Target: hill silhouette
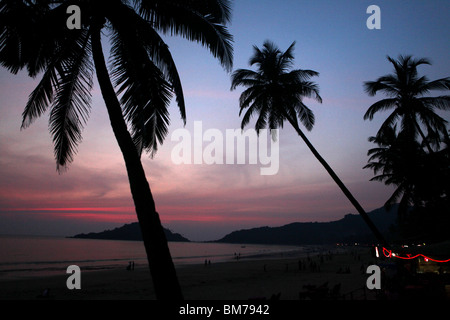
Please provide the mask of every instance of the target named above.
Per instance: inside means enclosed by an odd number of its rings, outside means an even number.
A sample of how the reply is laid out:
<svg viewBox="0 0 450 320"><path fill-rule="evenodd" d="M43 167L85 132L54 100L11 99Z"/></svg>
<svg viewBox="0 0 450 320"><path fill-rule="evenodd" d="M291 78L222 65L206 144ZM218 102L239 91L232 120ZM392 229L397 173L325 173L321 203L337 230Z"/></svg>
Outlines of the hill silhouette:
<svg viewBox="0 0 450 320"><path fill-rule="evenodd" d="M117 240L123 240L142 241L142 236L139 224L138 222L133 222L135 223L126 224L121 227L116 228L112 230L107 230L96 233L78 234L72 237L74 238L94 239ZM189 242L189 240L177 233L173 233L168 229L164 228L165 236L166 234L167 241L176 242Z"/></svg>
<svg viewBox="0 0 450 320"><path fill-rule="evenodd" d="M352 214L348 214L342 219L337 221L327 222L308 222L302 223L298 222L278 227L262 227L235 231L214 242L231 243L264 244L296 245L319 244L346 243L352 243L356 242L365 243L372 243L377 241L363 220L359 215ZM387 234L395 223L396 215L396 205L390 211L380 208L372 211L368 214L381 233ZM390 237L394 236L391 232Z"/></svg>
<svg viewBox="0 0 450 320"><path fill-rule="evenodd" d="M264 244L297 245L320 244L345 243L352 243L356 242L365 243L372 243L377 241L361 217L356 214L347 214L344 218L336 221L326 222L297 222L278 227L263 227L240 230L232 232L220 239L209 242L229 243ZM135 223L126 224L121 227L96 233L79 234L72 237L74 238L120 240L128 240L141 241L142 237L139 225L136 221ZM394 205L389 212L383 207L372 211L367 214L380 231L387 238L395 237L395 234L390 231L391 227L395 225L397 205ZM191 241L177 233L173 233L168 229L164 228L165 233L168 241L177 242L189 242Z"/></svg>

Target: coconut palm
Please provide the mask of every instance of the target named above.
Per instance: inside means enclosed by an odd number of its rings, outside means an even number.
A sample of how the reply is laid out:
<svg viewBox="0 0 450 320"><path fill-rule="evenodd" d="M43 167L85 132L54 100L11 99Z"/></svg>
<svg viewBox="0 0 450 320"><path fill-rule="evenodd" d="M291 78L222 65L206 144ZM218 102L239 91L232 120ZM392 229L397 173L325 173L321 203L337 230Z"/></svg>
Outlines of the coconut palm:
<svg viewBox="0 0 450 320"><path fill-rule="evenodd" d="M387 127L377 135L369 138L369 142L375 143L379 146L368 151L369 158L368 163L364 168L373 169L375 176L370 180L383 182L387 185L392 185L396 187L390 198L386 201L385 205L388 209L400 199L398 212L400 220L405 216L407 208L414 204L414 193L417 180L417 173L420 168L421 161L424 153L420 145L417 141L411 141L404 131L397 132L397 128L395 124L391 127Z"/></svg>
<svg viewBox="0 0 450 320"><path fill-rule="evenodd" d="M391 205L398 203L398 220L400 229L404 235L411 239L433 239L441 238L444 233L441 231L448 229L449 222L448 213L450 208L448 197L450 191L449 164L450 154L447 146L441 150L431 153L426 153L419 141L411 140L407 132L397 129L396 125L381 130L375 137L370 137L369 141L377 144L379 146L368 151L369 159L368 163L364 168L372 169L376 175L370 181L379 181L395 187L394 191L386 202L385 207L389 209ZM447 144L447 137L440 138Z"/></svg>
<svg viewBox="0 0 450 320"><path fill-rule="evenodd" d="M233 72L231 90L235 89L239 86L247 87L240 96L240 116L245 110L240 127L244 128L254 114L258 115L255 125L257 131L264 128L276 129L283 126L284 121L288 121L303 140L316 158L326 170L365 221L373 233L382 244L386 245L384 238L370 219L365 211L336 174L311 143L300 128L300 123L309 131L313 128L315 121L313 112L303 102L303 98L311 98L321 103L318 86L309 79L320 74L316 71L310 70L292 69L294 57L293 53L295 42L284 52L280 51L271 41L265 41L261 50L254 45L254 53L249 61L250 66L255 65L258 70L240 69Z"/></svg>
<svg viewBox="0 0 450 320"><path fill-rule="evenodd" d="M365 120L372 120L376 112L388 110L393 110L383 123L380 130L384 130L399 121L401 125L401 130L407 132L411 139L416 139L419 134L427 149L430 153L434 151L429 141L421 128L420 123L426 128L429 137L434 137L433 143L438 145L440 141L436 141L442 134L447 132L446 125L447 121L438 115L434 110L450 110L450 96L446 95L434 97L423 96L434 90L446 90L450 89L450 78L444 78L432 81L429 81L426 76L419 77L417 67L424 64L429 65L430 61L424 58L416 60L409 56L400 56L397 61L388 56L387 59L394 67L394 73L380 77L375 81L369 81L364 83L365 91L371 96L375 96L379 91L385 93L388 97L375 103L370 106L364 116Z"/></svg>
<svg viewBox="0 0 450 320"><path fill-rule="evenodd" d="M186 119L185 106L180 78L168 47L160 34L180 35L188 40L200 43L208 49L228 71L232 66L232 38L225 25L230 21L230 3L226 0L203 0L193 1L171 0L79 0L63 1L41 0L2 0L0 7L0 63L14 74L25 68L31 77L41 76L39 83L30 95L23 114L22 128L26 128L38 117L50 108L49 125L54 144L54 150L58 171L63 171L73 159L82 136L82 130L89 116L93 78L96 73L113 131L124 159L137 215L140 225L157 299L181 299L182 295L165 236L150 188L140 158L143 151L154 154L168 132L169 118L168 107L171 97L175 95L182 119ZM66 12L69 5L77 5L81 11L81 29L69 30L65 24L68 16ZM108 36L111 43L109 71L105 60L102 44L102 33Z"/></svg>

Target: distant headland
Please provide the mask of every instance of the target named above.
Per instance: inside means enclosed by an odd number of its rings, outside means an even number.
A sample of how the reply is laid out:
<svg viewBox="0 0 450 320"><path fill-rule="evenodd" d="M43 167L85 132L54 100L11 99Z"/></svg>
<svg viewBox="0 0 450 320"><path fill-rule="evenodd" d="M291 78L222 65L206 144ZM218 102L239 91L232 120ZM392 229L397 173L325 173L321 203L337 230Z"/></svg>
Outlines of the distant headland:
<svg viewBox="0 0 450 320"><path fill-rule="evenodd" d="M348 214L343 218L337 221L325 222L297 222L278 227L262 227L235 231L214 242L229 243L266 244L289 245L313 245L343 243L373 243L377 241L375 237L360 215L356 214ZM395 225L397 214L397 206L393 206L388 212L385 208L380 208L367 213L380 232L384 234L385 238L391 239L396 237L393 227Z"/></svg>
<svg viewBox="0 0 450 320"><path fill-rule="evenodd" d="M325 222L297 222L278 227L261 227L236 231L232 232L220 239L208 242L231 243L264 244L293 245L323 244L365 242L367 243L376 241L370 230L360 216L356 214L348 214L343 218L337 221ZM135 222L110 230L106 230L98 233L76 234L73 238L117 240L128 240L141 241L142 237L139 224ZM393 206L389 212L383 207L372 211L368 213L371 219L380 231L388 237L392 237L392 228L395 224L397 213L397 206ZM174 233L168 229L164 228L168 242L190 242L190 240L177 233Z"/></svg>
<svg viewBox="0 0 450 320"><path fill-rule="evenodd" d="M121 227L116 228L112 230L107 230L100 232L96 233L90 232L92 233L83 234L85 233L75 235L71 238L95 239L112 240L121 240L142 241L142 236L139 224L138 222L133 222L135 223L126 224ZM174 242L189 242L189 240L177 233L174 233L168 229L164 228L165 236L166 234L167 241Z"/></svg>

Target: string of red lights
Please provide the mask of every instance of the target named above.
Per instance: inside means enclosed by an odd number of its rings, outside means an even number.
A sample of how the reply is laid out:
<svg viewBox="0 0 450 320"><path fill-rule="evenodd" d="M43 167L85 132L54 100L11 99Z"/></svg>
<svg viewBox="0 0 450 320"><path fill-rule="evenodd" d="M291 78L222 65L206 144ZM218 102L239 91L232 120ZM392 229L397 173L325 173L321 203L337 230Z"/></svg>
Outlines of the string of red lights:
<svg viewBox="0 0 450 320"><path fill-rule="evenodd" d="M397 254L393 254L392 250L389 250L383 247L383 254L388 258L394 257L400 259L409 260L414 259L419 257L423 257L425 260L426 261L430 260L438 263L443 263L450 262L450 259L444 260L439 260L431 258L422 254L417 254L413 256L409 254L407 254L406 258L405 256L401 256Z"/></svg>

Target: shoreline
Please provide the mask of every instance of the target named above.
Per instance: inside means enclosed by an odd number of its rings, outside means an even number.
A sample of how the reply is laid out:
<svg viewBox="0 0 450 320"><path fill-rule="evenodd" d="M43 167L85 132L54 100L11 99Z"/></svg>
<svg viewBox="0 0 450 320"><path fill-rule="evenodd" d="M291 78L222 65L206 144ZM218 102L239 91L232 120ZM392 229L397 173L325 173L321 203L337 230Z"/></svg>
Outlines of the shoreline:
<svg viewBox="0 0 450 320"><path fill-rule="evenodd" d="M318 286L326 284L331 288L339 285L341 294L361 289L365 286L367 277L362 267L369 264L373 259L369 253L369 248L350 247L345 250L341 250L330 254L317 252L301 255L293 255L281 257L274 257L244 258L237 260L222 262L213 262L209 265L199 264L176 265L177 274L186 300L234 300L267 299L277 294L281 300L298 300L300 292L304 291L304 286ZM0 281L0 300L25 300L44 299L67 300L151 300L155 299L150 273L147 266L141 265L130 271L124 269L114 269L81 271L81 290L70 290L65 286L69 274L55 275ZM339 270L349 270L349 273L339 272ZM48 295L42 296L46 289ZM366 298L371 292L365 292Z"/></svg>
<svg viewBox="0 0 450 320"><path fill-rule="evenodd" d="M5 266L10 264L10 268L0 268L0 284L4 281L26 279L38 277L43 278L49 276L66 274L66 270L69 265L76 265L86 272L96 271L115 270L125 269L130 261L134 262L136 267L141 266L148 267L147 257L130 257L126 259L116 259L118 258L94 260L90 259L84 260L64 260L28 262L6 263ZM226 253L222 255L206 254L202 256L187 256L173 257L173 261L176 267L183 267L193 265L203 265L207 261L211 261L215 263L231 262L237 259L242 260L251 260L274 259L289 257L300 257L328 250L335 250L336 246L331 245L291 246L287 245L280 251L273 251L263 252L245 252L241 253L238 249L234 254L230 253ZM250 247L259 244L235 244L244 247Z"/></svg>

